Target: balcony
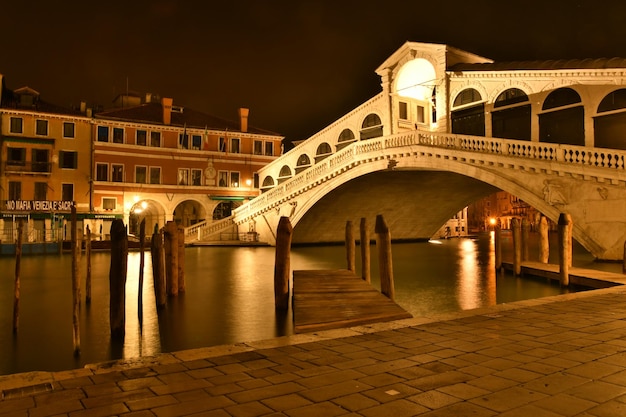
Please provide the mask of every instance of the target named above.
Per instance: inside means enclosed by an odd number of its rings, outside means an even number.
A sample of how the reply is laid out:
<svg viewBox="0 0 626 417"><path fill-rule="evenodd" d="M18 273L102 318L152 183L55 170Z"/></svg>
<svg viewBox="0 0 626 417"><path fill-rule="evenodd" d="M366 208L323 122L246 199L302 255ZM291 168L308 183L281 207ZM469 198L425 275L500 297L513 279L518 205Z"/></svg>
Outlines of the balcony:
<svg viewBox="0 0 626 417"><path fill-rule="evenodd" d="M52 162L41 162L19 161L7 161L2 164L3 172L6 174L12 173L29 174L50 174L52 167Z"/></svg>

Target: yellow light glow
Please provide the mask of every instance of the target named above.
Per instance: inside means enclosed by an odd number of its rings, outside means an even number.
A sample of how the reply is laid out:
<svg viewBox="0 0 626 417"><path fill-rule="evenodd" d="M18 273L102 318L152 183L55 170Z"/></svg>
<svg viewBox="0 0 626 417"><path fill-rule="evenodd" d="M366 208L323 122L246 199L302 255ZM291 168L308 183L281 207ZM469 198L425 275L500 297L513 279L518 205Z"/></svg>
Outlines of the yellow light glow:
<svg viewBox="0 0 626 417"><path fill-rule="evenodd" d="M433 65L425 59L418 58L406 63L401 69L398 75L396 86L396 91L400 96L413 98L419 100L430 100L436 81L436 74Z"/></svg>
<svg viewBox="0 0 626 417"><path fill-rule="evenodd" d="M251 179L247 179L246 181L246 185L249 187L250 185L251 187L252 181Z"/></svg>
<svg viewBox="0 0 626 417"><path fill-rule="evenodd" d="M489 219L489 224L492 225L492 226L496 224L496 219L492 217L490 218Z"/></svg>

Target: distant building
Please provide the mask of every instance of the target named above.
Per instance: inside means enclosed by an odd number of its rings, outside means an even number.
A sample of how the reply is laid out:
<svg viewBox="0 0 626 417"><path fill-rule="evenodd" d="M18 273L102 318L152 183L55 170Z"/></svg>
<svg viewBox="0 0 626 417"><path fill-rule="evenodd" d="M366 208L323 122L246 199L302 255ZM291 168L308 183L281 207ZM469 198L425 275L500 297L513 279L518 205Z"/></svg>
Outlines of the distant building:
<svg viewBox="0 0 626 417"><path fill-rule="evenodd" d="M202 221L210 222L229 216L232 209L259 194L258 169L280 156L283 136L248 124L249 110L241 107L236 123L173 104L172 98L160 98L154 95L120 95L115 100L116 107L95 113L82 102L79 109L64 108L45 102L37 91L27 87L11 90L7 89L0 73L0 241L11 242L16 238L16 223L21 217L26 223L24 234L28 241L46 241L69 238L67 227L71 206L76 205L80 231L89 226L96 238L107 238L113 218L121 218L129 227L129 233L138 233L138 225L145 217L148 233L171 219L186 227Z"/></svg>

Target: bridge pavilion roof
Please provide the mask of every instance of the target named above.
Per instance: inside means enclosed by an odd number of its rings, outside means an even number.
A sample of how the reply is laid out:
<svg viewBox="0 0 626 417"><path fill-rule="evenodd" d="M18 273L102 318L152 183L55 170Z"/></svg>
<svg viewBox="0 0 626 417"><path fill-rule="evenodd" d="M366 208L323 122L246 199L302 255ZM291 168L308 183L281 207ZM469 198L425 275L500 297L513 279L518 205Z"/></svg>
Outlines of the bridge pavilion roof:
<svg viewBox="0 0 626 417"><path fill-rule="evenodd" d="M527 70L552 70L575 69L597 69L620 68L626 68L626 58L615 57L611 58L597 58L575 59L547 60L515 61L509 61L485 63L457 63L448 67L448 71L504 71Z"/></svg>

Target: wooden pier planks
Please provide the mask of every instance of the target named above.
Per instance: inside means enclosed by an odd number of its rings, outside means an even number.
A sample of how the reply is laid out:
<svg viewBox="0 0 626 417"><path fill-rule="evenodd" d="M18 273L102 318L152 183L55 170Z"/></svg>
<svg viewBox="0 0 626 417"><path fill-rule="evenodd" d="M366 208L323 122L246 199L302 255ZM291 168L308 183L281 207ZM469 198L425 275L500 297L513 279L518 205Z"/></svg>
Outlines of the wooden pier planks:
<svg viewBox="0 0 626 417"><path fill-rule="evenodd" d="M299 270L293 272L293 305L295 332L298 333L341 328L371 323L411 318L413 316L388 298L379 292L368 283L348 270Z"/></svg>

